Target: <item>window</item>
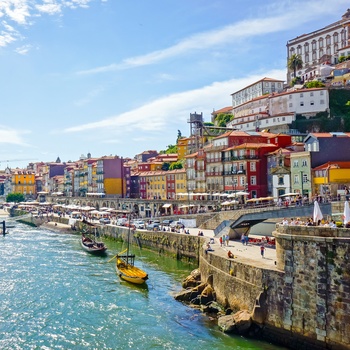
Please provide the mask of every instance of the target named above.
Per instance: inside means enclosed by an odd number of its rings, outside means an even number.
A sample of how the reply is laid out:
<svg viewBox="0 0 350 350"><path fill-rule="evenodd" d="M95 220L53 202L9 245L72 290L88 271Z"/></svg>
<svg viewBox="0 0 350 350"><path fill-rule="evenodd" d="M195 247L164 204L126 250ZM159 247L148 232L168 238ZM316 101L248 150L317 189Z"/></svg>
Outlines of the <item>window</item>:
<svg viewBox="0 0 350 350"><path fill-rule="evenodd" d="M256 185L256 176L251 176L250 180L250 184L252 185Z"/></svg>
<svg viewBox="0 0 350 350"><path fill-rule="evenodd" d="M298 162L298 160L294 160L293 163L293 167L299 167Z"/></svg>
<svg viewBox="0 0 350 350"><path fill-rule="evenodd" d="M256 163L255 162L251 162L250 165L250 171L254 171L255 173L256 169Z"/></svg>
<svg viewBox="0 0 350 350"><path fill-rule="evenodd" d="M294 184L299 184L299 175L294 175Z"/></svg>
<svg viewBox="0 0 350 350"><path fill-rule="evenodd" d="M280 176L279 178L278 176L278 185L284 185L284 177Z"/></svg>
<svg viewBox="0 0 350 350"><path fill-rule="evenodd" d="M312 101L311 100L310 105L314 105L314 101Z"/></svg>
<svg viewBox="0 0 350 350"><path fill-rule="evenodd" d="M292 108L293 106L293 104L291 103L289 103L289 107Z"/></svg>
<svg viewBox="0 0 350 350"><path fill-rule="evenodd" d="M322 100L324 99L320 100L320 104L324 104L324 100Z"/></svg>
<svg viewBox="0 0 350 350"><path fill-rule="evenodd" d="M310 96L314 96L314 93L312 92L310 92Z"/></svg>
<svg viewBox="0 0 350 350"><path fill-rule="evenodd" d="M302 160L302 167L306 167L307 165L307 160L303 159L305 160Z"/></svg>
<svg viewBox="0 0 350 350"><path fill-rule="evenodd" d="M308 178L307 174L303 174L302 177L302 181L303 183L307 183L308 182Z"/></svg>
<svg viewBox="0 0 350 350"><path fill-rule="evenodd" d="M292 95L290 93L289 98L290 99L292 99Z"/></svg>
<svg viewBox="0 0 350 350"><path fill-rule="evenodd" d="M324 95L324 91L322 89L320 92L320 95Z"/></svg>

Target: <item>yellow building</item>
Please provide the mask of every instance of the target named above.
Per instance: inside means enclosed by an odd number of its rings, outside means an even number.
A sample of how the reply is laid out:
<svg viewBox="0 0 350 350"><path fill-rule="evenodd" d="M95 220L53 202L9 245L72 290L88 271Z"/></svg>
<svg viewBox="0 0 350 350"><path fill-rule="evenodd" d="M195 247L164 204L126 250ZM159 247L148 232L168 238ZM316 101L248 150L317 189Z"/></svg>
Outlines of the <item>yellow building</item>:
<svg viewBox="0 0 350 350"><path fill-rule="evenodd" d="M147 184L146 188L147 194L146 193L147 198L152 199L163 199L163 200L167 199L167 195L166 178L167 172L165 171L149 171L151 172L146 172L142 174L146 179L146 184Z"/></svg>
<svg viewBox="0 0 350 350"><path fill-rule="evenodd" d="M35 174L33 171L21 170L16 170L12 175L12 184L13 186L12 193L22 193L24 196L29 195L35 195L36 193Z"/></svg>
<svg viewBox="0 0 350 350"><path fill-rule="evenodd" d="M319 195L328 197L329 196L333 198L343 191L344 186L350 187L350 162L328 162L314 169L313 170L314 177L313 178L313 192Z"/></svg>
<svg viewBox="0 0 350 350"><path fill-rule="evenodd" d="M188 185L187 184L186 170L184 169L178 169L175 175L175 191L176 193L175 198L177 198L179 200L188 200L187 189Z"/></svg>
<svg viewBox="0 0 350 350"><path fill-rule="evenodd" d="M151 162L150 165L150 171L161 171L161 170L163 163L164 162Z"/></svg>
<svg viewBox="0 0 350 350"><path fill-rule="evenodd" d="M179 138L177 142L178 160L184 159L184 158L188 153L188 148L189 140L191 139L187 138Z"/></svg>

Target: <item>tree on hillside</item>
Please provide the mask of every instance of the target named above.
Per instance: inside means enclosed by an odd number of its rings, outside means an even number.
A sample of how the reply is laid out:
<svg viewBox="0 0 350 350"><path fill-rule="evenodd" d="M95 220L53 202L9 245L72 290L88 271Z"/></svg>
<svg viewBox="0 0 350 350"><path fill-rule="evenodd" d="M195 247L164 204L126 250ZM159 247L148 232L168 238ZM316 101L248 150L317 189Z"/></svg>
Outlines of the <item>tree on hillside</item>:
<svg viewBox="0 0 350 350"><path fill-rule="evenodd" d="M170 166L170 163L166 162L164 162L161 167L161 170L164 171L168 171Z"/></svg>
<svg viewBox="0 0 350 350"><path fill-rule="evenodd" d="M11 193L9 194L8 194L6 198L6 202L14 202L18 203L19 202L23 202L25 199L23 194L21 193Z"/></svg>
<svg viewBox="0 0 350 350"><path fill-rule="evenodd" d="M287 65L289 69L293 70L294 76L295 79L296 77L296 71L302 68L303 66L303 62L301 56L298 54L293 54L289 59Z"/></svg>
<svg viewBox="0 0 350 350"><path fill-rule="evenodd" d="M177 161L177 162L172 163L169 168L169 170L182 169L183 167L183 165L181 161Z"/></svg>
<svg viewBox="0 0 350 350"><path fill-rule="evenodd" d="M158 153L163 154L172 154L177 153L177 145L168 145L166 149L164 150L162 150Z"/></svg>
<svg viewBox="0 0 350 350"><path fill-rule="evenodd" d="M220 127L226 127L227 123L231 121L233 119L233 115L232 114L224 113L219 113L215 118L216 125Z"/></svg>
<svg viewBox="0 0 350 350"><path fill-rule="evenodd" d="M182 134L180 130L178 130L177 140L181 138L182 138Z"/></svg>
<svg viewBox="0 0 350 350"><path fill-rule="evenodd" d="M314 88L325 87L325 83L324 85L322 82L315 80L316 81L311 81L305 84L306 88Z"/></svg>

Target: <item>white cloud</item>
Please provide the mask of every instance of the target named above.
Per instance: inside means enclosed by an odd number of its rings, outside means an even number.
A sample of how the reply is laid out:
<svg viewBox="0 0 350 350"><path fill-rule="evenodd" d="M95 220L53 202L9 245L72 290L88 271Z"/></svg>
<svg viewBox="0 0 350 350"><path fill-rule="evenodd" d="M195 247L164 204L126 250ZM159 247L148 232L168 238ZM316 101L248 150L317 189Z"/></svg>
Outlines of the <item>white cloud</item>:
<svg viewBox="0 0 350 350"><path fill-rule="evenodd" d="M266 76L283 80L285 79L286 71L284 70L273 70L262 75L258 74L251 75L244 78L231 80L222 82L216 82L202 88L173 94L157 99L135 109L109 118L106 118L96 122L84 124L64 129L65 133L80 133L86 131L95 131L100 128L107 132L112 130L114 132L118 131L124 134L131 130L136 131L151 132L164 130L169 124L173 123L186 121L190 112L196 111L204 111L208 114L212 113L213 108L219 109L231 105L230 94Z"/></svg>
<svg viewBox="0 0 350 350"><path fill-rule="evenodd" d="M12 129L3 125L0 125L0 143L28 146L28 144L24 142L23 138L22 137L23 134L27 134L30 132L26 130L22 130Z"/></svg>
<svg viewBox="0 0 350 350"><path fill-rule="evenodd" d="M16 50L15 50L18 54L23 55L25 55L31 50L32 46L30 45L26 45L16 48Z"/></svg>
<svg viewBox="0 0 350 350"><path fill-rule="evenodd" d="M94 0L71 0L69 1L63 0L0 0L0 46L4 47L17 40L21 37L19 30L8 24L9 21L15 25L24 27L24 26L33 24L30 20L36 17L40 17L42 15L54 15L61 14L64 8L74 9L81 8L87 8L89 3Z"/></svg>
<svg viewBox="0 0 350 350"><path fill-rule="evenodd" d="M47 14L52 15L56 14L61 13L61 5L53 1L46 1L44 4L35 6L38 11L42 13L46 13Z"/></svg>
<svg viewBox="0 0 350 350"><path fill-rule="evenodd" d="M250 37L254 37L282 31L300 26L300 25L320 16L328 15L330 11L336 12L348 2L344 0L333 1L331 10L329 7L329 2L325 0L321 1L304 1L298 5L297 2L278 2L275 7L269 4L269 12L266 9L260 13L271 13L270 16L263 16L259 18L244 20L218 29L196 34L182 40L178 43L170 47L161 50L157 50L143 55L127 58L121 62L78 72L78 74L91 74L122 70L154 64L169 58L189 53L195 50L203 50L228 44Z"/></svg>

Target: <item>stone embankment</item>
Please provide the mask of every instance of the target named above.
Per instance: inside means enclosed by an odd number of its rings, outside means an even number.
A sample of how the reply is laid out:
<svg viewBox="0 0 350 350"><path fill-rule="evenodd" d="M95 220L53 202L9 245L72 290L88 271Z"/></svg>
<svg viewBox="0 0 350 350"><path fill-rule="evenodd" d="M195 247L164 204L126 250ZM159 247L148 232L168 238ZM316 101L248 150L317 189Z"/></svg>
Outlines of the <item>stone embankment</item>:
<svg viewBox="0 0 350 350"><path fill-rule="evenodd" d="M350 230L339 228L296 226L284 226L277 224L273 235L276 239L276 251L275 264L268 266L260 260L252 258L243 260L240 256L230 259L217 252L206 252L202 248L199 265L200 280L209 283L216 301L227 310L231 310L233 314L229 320L225 315L224 322L217 321L223 330L237 329L235 323L238 316L237 311L245 311L246 330L250 332L249 319L254 327L258 326L261 334L264 338L292 349L350 349ZM191 288L183 294L191 297Z"/></svg>

